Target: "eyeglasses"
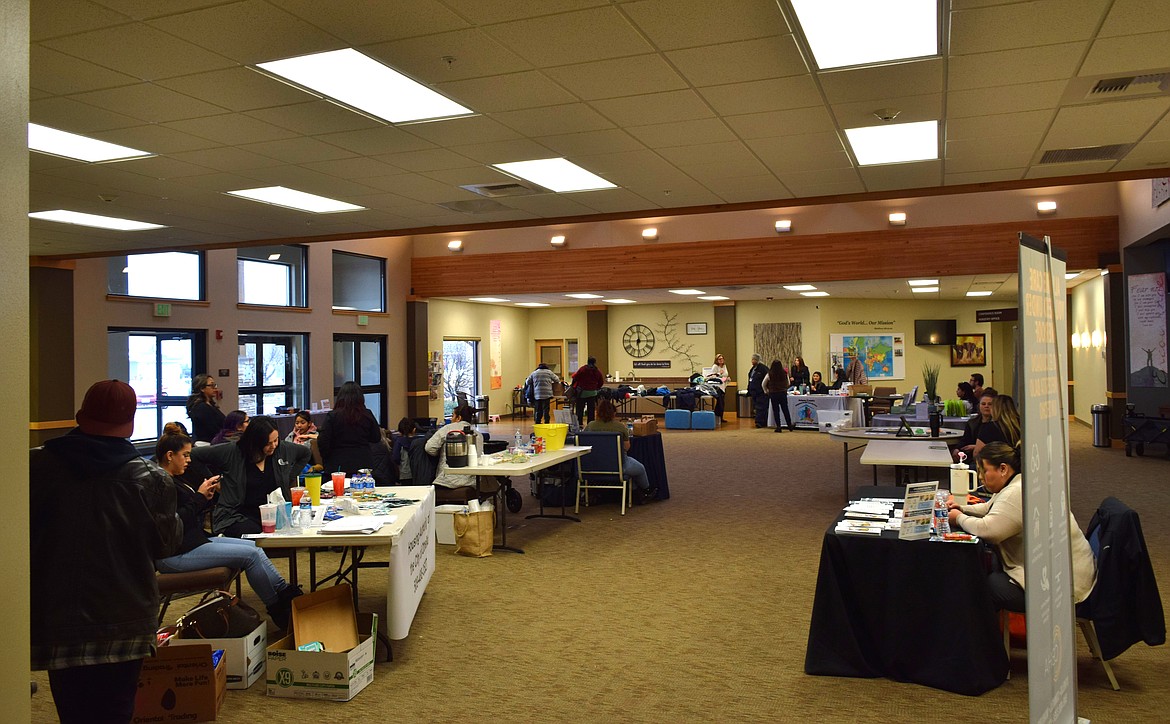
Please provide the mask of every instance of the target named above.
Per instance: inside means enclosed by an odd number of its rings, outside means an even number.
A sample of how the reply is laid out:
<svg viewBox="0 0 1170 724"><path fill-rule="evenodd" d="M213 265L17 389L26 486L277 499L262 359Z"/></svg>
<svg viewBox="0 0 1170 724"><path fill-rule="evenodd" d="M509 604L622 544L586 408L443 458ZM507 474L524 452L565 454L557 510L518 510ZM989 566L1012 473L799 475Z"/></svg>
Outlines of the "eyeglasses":
<svg viewBox="0 0 1170 724"><path fill-rule="evenodd" d="M218 386L216 382L210 382L206 384L205 383L204 388L217 388Z"/></svg>

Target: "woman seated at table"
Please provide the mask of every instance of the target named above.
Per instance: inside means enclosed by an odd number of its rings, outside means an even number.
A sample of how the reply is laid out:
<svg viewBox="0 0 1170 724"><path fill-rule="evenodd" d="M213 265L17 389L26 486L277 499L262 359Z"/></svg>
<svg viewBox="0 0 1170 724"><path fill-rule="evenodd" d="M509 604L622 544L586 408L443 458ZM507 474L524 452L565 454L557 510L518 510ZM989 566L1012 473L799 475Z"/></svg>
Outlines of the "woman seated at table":
<svg viewBox="0 0 1170 724"><path fill-rule="evenodd" d="M1025 608L1025 553L1022 533L1024 516L1023 486L1018 449L1004 442L992 442L979 453L979 462L985 487L994 494L988 502L975 505L960 505L949 502L949 519L952 527L976 535L996 548L1000 565L988 577L991 598L997 609L1023 612ZM1074 601L1079 603L1088 597L1096 581L1095 558L1070 509L1069 518Z"/></svg>
<svg viewBox="0 0 1170 724"><path fill-rule="evenodd" d="M963 402L966 408L967 414L973 413L979 404L979 400L976 397L972 387L969 382L963 381L958 384L956 392L957 398Z"/></svg>
<svg viewBox="0 0 1170 724"><path fill-rule="evenodd" d="M615 418L617 409L611 399L605 398L598 402L596 413L598 417L586 426L586 432L614 432L620 434L622 442L623 468L634 485L638 502L644 502L655 498L657 494L657 489L651 487L646 470L642 463L628 455L628 451L631 445L628 426Z"/></svg>
<svg viewBox="0 0 1170 724"><path fill-rule="evenodd" d="M249 419L247 413L241 410L235 410L228 413L225 417L222 427L210 441L212 445L219 444L225 442L233 442L239 439L240 436L249 423Z"/></svg>
<svg viewBox="0 0 1170 724"><path fill-rule="evenodd" d="M284 439L294 443L309 446L311 441L317 439L319 434L316 426L313 421L310 413L304 409L296 413L293 423L293 428Z"/></svg>
<svg viewBox="0 0 1170 724"><path fill-rule="evenodd" d="M980 431L984 425L992 424L992 411L993 399L999 394L992 388L985 388L978 405L978 414L973 416L966 422L963 433L952 451L953 460L959 462L958 453L961 452L965 453L965 462L973 468L975 467L975 446L978 440Z"/></svg>
<svg viewBox="0 0 1170 724"><path fill-rule="evenodd" d="M212 516L214 534L238 538L247 533L261 533L259 505L266 503L268 494L279 487L286 501L292 501L291 488L296 477L310 459L310 449L304 446L280 440L275 424L268 416L259 416L252 419L237 442L193 448L191 459L222 475L220 495Z"/></svg>
<svg viewBox="0 0 1170 724"><path fill-rule="evenodd" d="M1019 445L1021 438L1021 424L1019 414L1013 398L1007 395L998 395L992 400L991 407L992 422L981 426L973 451L977 456L985 446L993 442L1005 442L1009 445L1014 447Z"/></svg>
<svg viewBox="0 0 1170 724"><path fill-rule="evenodd" d="M155 561L155 568L162 573L183 573L221 566L243 570L252 588L261 599L274 623L281 629L287 628L292 599L303 593L299 587L289 585L274 567L264 551L251 540L222 537L209 538L204 529L204 518L220 487L220 476L205 478L197 487L182 480L191 459L192 441L176 423L168 423L156 444L155 461L172 476L176 487L179 516L183 523L184 537L175 555Z"/></svg>
<svg viewBox="0 0 1170 724"><path fill-rule="evenodd" d="M812 375L809 384L809 394L818 394L823 395L828 394L828 388L822 380L822 374L818 371L812 372Z"/></svg>
<svg viewBox="0 0 1170 724"><path fill-rule="evenodd" d="M829 386L828 390L840 390L844 384L848 382L844 368L837 368L835 371L835 378L832 385Z"/></svg>
<svg viewBox="0 0 1170 724"><path fill-rule="evenodd" d="M364 395L359 385L351 381L343 384L336 395L333 410L329 412L321 427L317 441L325 469L329 471L343 471L351 475L363 469L374 469L374 460L371 445L382 441L382 432L372 413L365 405Z"/></svg>
<svg viewBox="0 0 1170 724"><path fill-rule="evenodd" d="M448 488L469 487L476 487L476 476L450 473L447 465L445 440L448 433L457 431L462 432L467 428L475 428L477 415L474 409L469 405L464 405L456 408L452 411L451 422L439 428L425 443L425 450L430 456L438 459L434 481L435 485Z"/></svg>

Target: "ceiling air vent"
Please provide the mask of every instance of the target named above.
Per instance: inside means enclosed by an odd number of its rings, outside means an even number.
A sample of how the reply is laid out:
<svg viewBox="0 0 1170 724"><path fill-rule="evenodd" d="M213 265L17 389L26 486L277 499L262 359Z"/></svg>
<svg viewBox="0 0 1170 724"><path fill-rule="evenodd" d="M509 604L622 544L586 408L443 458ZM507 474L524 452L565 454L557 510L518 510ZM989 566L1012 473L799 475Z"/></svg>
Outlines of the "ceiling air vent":
<svg viewBox="0 0 1170 724"><path fill-rule="evenodd" d="M513 210L512 208L492 200L488 199L474 199L472 200L461 200L439 203L436 205L450 210L466 214L485 214Z"/></svg>
<svg viewBox="0 0 1170 724"><path fill-rule="evenodd" d="M1114 144L1110 145L1096 146L1065 149L1055 149L1045 151L1039 163L1044 164L1052 164L1112 160L1120 160L1133 148L1134 144Z"/></svg>
<svg viewBox="0 0 1170 724"><path fill-rule="evenodd" d="M1149 74L1101 79L1088 92L1085 99L1110 99L1163 93L1170 89L1170 73L1155 73Z"/></svg>
<svg viewBox="0 0 1170 724"><path fill-rule="evenodd" d="M532 195L540 192L537 189L517 182L502 182L498 183L464 185L459 187L477 194L491 198Z"/></svg>

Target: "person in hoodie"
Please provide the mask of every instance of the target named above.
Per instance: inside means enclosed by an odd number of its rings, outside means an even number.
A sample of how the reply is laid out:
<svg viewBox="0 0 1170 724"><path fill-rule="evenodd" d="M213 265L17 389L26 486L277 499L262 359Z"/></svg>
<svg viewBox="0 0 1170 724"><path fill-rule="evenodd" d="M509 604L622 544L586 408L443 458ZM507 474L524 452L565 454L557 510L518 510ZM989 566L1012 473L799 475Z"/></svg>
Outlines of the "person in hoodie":
<svg viewBox="0 0 1170 724"><path fill-rule="evenodd" d="M159 600L153 560L171 555L183 537L182 523L177 516L175 487L169 474L142 458L127 438L132 434L137 403L135 391L123 381L105 380L91 385L76 416L77 428L30 451L29 523L30 533L31 669L47 671L60 722L131 721L142 661L155 651Z"/></svg>

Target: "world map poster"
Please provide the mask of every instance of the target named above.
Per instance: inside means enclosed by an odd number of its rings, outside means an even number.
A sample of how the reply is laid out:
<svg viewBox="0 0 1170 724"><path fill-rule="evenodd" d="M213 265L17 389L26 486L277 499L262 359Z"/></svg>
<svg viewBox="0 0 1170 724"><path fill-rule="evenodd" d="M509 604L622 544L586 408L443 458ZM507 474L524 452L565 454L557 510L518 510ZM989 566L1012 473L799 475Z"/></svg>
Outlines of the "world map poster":
<svg viewBox="0 0 1170 724"><path fill-rule="evenodd" d="M869 380L898 379L905 379L905 366L904 333L888 333L886 334L830 334L830 353L834 360L840 360L842 366L847 369L854 358L859 359L864 366Z"/></svg>

